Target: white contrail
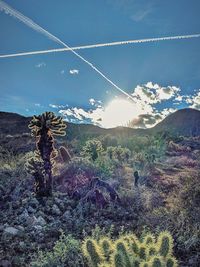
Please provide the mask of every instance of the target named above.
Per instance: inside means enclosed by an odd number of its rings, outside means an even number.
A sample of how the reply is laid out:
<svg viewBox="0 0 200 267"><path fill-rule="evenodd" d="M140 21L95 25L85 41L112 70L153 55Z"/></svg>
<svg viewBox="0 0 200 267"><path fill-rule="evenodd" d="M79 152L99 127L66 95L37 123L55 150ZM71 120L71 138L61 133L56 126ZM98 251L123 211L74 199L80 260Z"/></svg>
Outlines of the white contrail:
<svg viewBox="0 0 200 267"><path fill-rule="evenodd" d="M200 36L200 34L193 34L191 35L187 35L171 36L154 38L150 38L133 40L121 41L106 43L95 44L89 45L79 46L71 47L72 50L76 50L87 49L103 47L111 46L115 46L133 44L150 42L154 42L170 40L186 39L195 38L199 38ZM16 53L10 54L0 55L0 58L7 58L11 57L24 56L42 54L58 52L63 52L71 50L68 48L60 48L58 49L52 49L35 51L25 52Z"/></svg>
<svg viewBox="0 0 200 267"><path fill-rule="evenodd" d="M135 102L134 98L122 89L112 81L96 67L90 62L86 59L76 52L74 50L61 40L52 34L47 31L37 24L30 19L19 12L15 10L11 7L2 1L0 0L0 10L6 12L6 14L9 14L14 17L18 19L25 24L31 28L42 34L46 36L52 40L62 45L73 53L79 58L87 64L99 74L107 81L119 91Z"/></svg>

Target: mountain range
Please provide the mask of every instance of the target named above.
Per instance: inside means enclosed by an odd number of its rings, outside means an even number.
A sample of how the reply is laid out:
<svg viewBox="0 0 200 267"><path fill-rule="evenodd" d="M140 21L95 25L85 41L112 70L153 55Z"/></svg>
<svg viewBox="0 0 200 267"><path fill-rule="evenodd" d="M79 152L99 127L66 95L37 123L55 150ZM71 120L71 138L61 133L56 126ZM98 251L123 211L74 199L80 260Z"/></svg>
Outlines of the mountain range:
<svg viewBox="0 0 200 267"><path fill-rule="evenodd" d="M177 111L169 115L154 127L146 129L136 129L125 127L119 127L107 129L102 128L94 125L88 124L79 124L67 123L67 137L70 139L84 135L89 135L94 136L110 134L113 135L123 135L128 137L132 135L155 134L159 132L170 132L174 134L186 136L200 136L200 111L195 109L185 108ZM29 132L28 125L32 117L25 117L21 115L15 113L5 112L0 112L0 135L18 135Z"/></svg>

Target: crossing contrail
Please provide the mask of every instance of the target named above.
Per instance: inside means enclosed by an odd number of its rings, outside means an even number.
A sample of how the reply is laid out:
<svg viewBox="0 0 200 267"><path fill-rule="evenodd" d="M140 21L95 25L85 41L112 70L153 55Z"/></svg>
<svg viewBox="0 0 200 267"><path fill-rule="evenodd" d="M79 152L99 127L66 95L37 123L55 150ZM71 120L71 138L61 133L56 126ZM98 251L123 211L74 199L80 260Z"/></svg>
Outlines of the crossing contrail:
<svg viewBox="0 0 200 267"><path fill-rule="evenodd" d="M141 43L153 42L157 42L169 40L189 39L192 38L198 38L200 37L200 33L196 34L186 35L170 36L154 38L138 39L134 40L120 41L115 42L103 43L87 45L71 47L72 50L91 49L94 48L105 47L114 46L125 45ZM23 56L33 55L42 54L52 53L70 51L70 49L68 48L60 48L58 49L54 49L42 50L36 51L24 52L9 54L0 55L0 58L5 58Z"/></svg>
<svg viewBox="0 0 200 267"><path fill-rule="evenodd" d="M21 13L11 7L4 2L0 0L0 10L5 12L5 13L10 15L19 20L31 28L40 33L44 35L50 39L62 45L70 51L80 59L88 65L102 77L108 82L115 88L120 92L125 95L133 101L135 102L134 98L132 96L122 89L109 78L102 72L93 64L86 59L75 51L64 42L60 39L43 28Z"/></svg>

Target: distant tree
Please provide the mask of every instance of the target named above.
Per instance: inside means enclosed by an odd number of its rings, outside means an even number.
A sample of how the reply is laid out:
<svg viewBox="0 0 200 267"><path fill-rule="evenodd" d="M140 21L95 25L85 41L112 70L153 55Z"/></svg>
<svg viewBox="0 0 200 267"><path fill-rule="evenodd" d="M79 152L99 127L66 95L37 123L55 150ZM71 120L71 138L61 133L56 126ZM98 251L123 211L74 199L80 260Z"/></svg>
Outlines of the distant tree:
<svg viewBox="0 0 200 267"><path fill-rule="evenodd" d="M91 139L93 140L88 140L85 144L85 146L83 148L82 155L88 157L88 158L93 160L94 161L96 160L103 151L102 143L99 140L95 139Z"/></svg>
<svg viewBox="0 0 200 267"><path fill-rule="evenodd" d="M46 112L41 115L37 116L33 116L33 117L28 127L31 129L32 134L36 139L36 150L34 156L28 161L27 166L27 170L35 177L36 189L36 194L48 196L52 194L52 171L55 163L54 159L57 154L57 152L54 146L54 140L53 135L59 135L63 136L66 134L65 131L66 125L61 117L57 117L53 112Z"/></svg>

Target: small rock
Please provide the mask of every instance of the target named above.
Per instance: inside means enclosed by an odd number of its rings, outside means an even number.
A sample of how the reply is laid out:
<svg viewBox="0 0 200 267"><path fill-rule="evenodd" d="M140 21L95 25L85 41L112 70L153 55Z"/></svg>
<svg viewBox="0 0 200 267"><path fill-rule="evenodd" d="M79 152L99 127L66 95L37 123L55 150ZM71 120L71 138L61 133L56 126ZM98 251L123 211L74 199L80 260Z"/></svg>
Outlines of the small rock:
<svg viewBox="0 0 200 267"><path fill-rule="evenodd" d="M38 231L42 231L43 229L44 228L40 225L34 225L34 229Z"/></svg>
<svg viewBox="0 0 200 267"><path fill-rule="evenodd" d="M28 212L31 213L35 213L37 211L31 206L28 207Z"/></svg>
<svg viewBox="0 0 200 267"><path fill-rule="evenodd" d="M68 210L66 211L65 212L62 217L63 217L63 218L66 222L71 216L70 210L69 212Z"/></svg>
<svg viewBox="0 0 200 267"><path fill-rule="evenodd" d="M18 225L17 227L20 231L24 231L25 230L23 226L22 225Z"/></svg>
<svg viewBox="0 0 200 267"><path fill-rule="evenodd" d="M61 200L60 199L55 197L54 200L57 205L58 205L63 201Z"/></svg>
<svg viewBox="0 0 200 267"><path fill-rule="evenodd" d="M15 236L19 234L19 230L13 227L8 227L4 229L4 233L9 234Z"/></svg>
<svg viewBox="0 0 200 267"><path fill-rule="evenodd" d="M52 214L57 215L61 215L61 211L60 210L56 204L54 204L52 208Z"/></svg>
<svg viewBox="0 0 200 267"><path fill-rule="evenodd" d="M35 225L36 223L37 225L37 218L33 215L34 216L29 216L26 221L26 225L31 226Z"/></svg>
<svg viewBox="0 0 200 267"><path fill-rule="evenodd" d="M36 198L32 198L29 202L29 205L33 208L37 208L39 206L39 202Z"/></svg>
<svg viewBox="0 0 200 267"><path fill-rule="evenodd" d="M21 215L19 215L18 219L20 223L26 223L29 217L29 215L27 209L24 209L24 210Z"/></svg>
<svg viewBox="0 0 200 267"><path fill-rule="evenodd" d="M12 267L11 262L7 260L1 260L0 262L0 266L3 267Z"/></svg>
<svg viewBox="0 0 200 267"><path fill-rule="evenodd" d="M46 225L46 223L45 219L41 216L40 215L37 219L37 224L41 225L42 226Z"/></svg>

